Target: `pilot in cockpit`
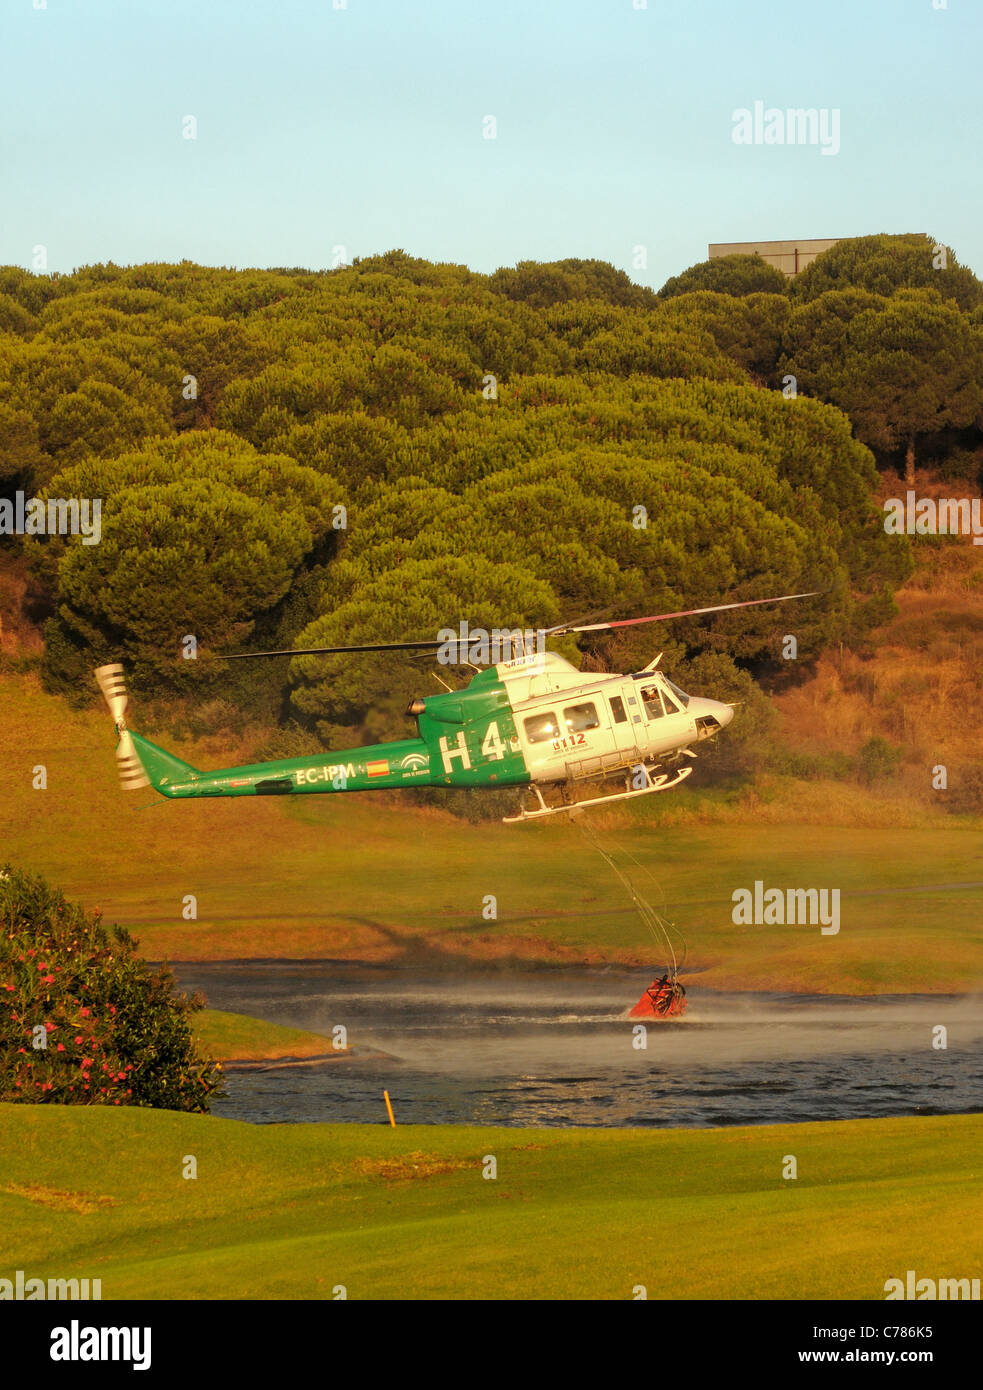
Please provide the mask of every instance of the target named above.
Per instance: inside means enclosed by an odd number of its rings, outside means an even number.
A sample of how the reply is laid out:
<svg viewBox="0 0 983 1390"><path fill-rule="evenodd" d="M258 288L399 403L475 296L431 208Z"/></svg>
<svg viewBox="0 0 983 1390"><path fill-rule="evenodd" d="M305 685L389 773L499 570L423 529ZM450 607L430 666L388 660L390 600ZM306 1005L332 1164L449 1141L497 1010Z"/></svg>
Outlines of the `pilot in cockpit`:
<svg viewBox="0 0 983 1390"><path fill-rule="evenodd" d="M643 688L640 693L647 714L649 718L663 717L664 712L658 688L657 686Z"/></svg>

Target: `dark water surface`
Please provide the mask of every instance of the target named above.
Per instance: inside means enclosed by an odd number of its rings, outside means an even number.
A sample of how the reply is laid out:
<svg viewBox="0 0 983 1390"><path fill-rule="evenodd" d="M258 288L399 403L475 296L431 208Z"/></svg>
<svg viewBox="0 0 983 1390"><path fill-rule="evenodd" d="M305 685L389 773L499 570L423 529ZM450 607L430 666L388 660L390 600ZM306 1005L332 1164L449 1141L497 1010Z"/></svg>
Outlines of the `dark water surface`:
<svg viewBox="0 0 983 1390"><path fill-rule="evenodd" d="M637 1001L651 977L637 972L572 970L456 976L428 975L323 961L189 963L174 968L183 988L203 990L212 1006L326 1034L343 1024L356 1055L316 1065L230 1072L227 1099L215 1103L213 1114L257 1122L386 1122L382 1090L386 1088L401 1123L467 1123L504 1125L703 1126L983 1111L983 1006L979 997L895 996L864 999L772 994L721 994L700 989L697 975L687 979L689 1008L683 1021L649 1024L644 1051L634 1046L633 1022L618 1017ZM940 1024L947 1029L947 1048L933 1048L933 1030Z"/></svg>

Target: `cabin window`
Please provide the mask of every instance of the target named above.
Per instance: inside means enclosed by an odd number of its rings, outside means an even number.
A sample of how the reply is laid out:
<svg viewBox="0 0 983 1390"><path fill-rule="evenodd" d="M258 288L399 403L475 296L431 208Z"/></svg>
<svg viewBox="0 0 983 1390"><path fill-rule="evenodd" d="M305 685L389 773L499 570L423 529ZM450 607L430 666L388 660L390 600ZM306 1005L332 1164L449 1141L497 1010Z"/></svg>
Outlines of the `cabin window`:
<svg viewBox="0 0 983 1390"><path fill-rule="evenodd" d="M658 686L643 687L640 692L647 716L651 719L661 718L665 714Z"/></svg>
<svg viewBox="0 0 983 1390"><path fill-rule="evenodd" d="M567 708L563 711L567 732L581 732L599 727L599 721L594 703L584 703Z"/></svg>
<svg viewBox="0 0 983 1390"><path fill-rule="evenodd" d="M524 729L527 740L531 743L543 742L557 739L560 735L559 720L553 712L547 712L524 720Z"/></svg>
<svg viewBox="0 0 983 1390"><path fill-rule="evenodd" d="M615 723L627 722L627 716L622 698L617 696L610 697L609 701L613 717Z"/></svg>

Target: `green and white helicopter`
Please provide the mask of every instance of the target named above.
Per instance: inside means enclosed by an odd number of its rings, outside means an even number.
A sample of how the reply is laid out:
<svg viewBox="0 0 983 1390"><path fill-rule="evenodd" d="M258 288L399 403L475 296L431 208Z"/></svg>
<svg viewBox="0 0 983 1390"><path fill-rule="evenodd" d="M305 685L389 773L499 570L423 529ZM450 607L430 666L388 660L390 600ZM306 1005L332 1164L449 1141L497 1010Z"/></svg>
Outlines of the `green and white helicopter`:
<svg viewBox="0 0 983 1390"><path fill-rule="evenodd" d="M530 792L508 824L670 790L692 773L693 746L713 737L733 720L733 705L685 693L659 669L661 654L639 672L628 674L587 674L544 646L547 639L570 633L590 633L816 596L812 592L600 623L562 625L533 634L511 633L513 657L478 671L466 688L414 699L406 712L417 720L417 737L348 750L208 771L197 769L125 726L127 700L122 665L101 666L95 673L116 725L118 766L124 790L150 786L169 799L318 794L427 786L525 789ZM468 665L465 639L435 640L234 654L225 659L417 650L438 652L458 643L457 663ZM579 785L621 779L625 789L583 800L573 798ZM547 804L545 788L559 792L559 804Z"/></svg>

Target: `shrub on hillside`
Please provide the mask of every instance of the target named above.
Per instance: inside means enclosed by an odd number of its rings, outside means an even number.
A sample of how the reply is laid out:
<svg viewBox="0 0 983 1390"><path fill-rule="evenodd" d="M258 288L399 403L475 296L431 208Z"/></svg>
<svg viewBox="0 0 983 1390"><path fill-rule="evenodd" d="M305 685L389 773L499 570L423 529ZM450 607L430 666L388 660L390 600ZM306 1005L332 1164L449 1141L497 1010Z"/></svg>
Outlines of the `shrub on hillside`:
<svg viewBox="0 0 983 1390"><path fill-rule="evenodd" d="M857 773L861 781L868 785L879 779L891 776L896 772L903 757L903 750L891 744L880 736L874 736L867 741L860 750L857 759Z"/></svg>
<svg viewBox="0 0 983 1390"><path fill-rule="evenodd" d="M945 457L937 461L936 466L943 481L975 485L983 480L983 449L978 447L974 449L966 448L955 448Z"/></svg>
<svg viewBox="0 0 983 1390"><path fill-rule="evenodd" d="M954 814L983 814L983 768L969 766L951 770L948 787L944 795L944 803L948 811Z"/></svg>
<svg viewBox="0 0 983 1390"><path fill-rule="evenodd" d="M191 1016L205 1001L173 993L173 976L165 969L155 972L135 955L135 941L119 926L103 927L98 911L88 914L81 905L71 903L42 878L8 868L0 869L0 1101L133 1105L207 1113L221 1082L220 1069L212 1059L200 1057L191 1030Z"/></svg>

